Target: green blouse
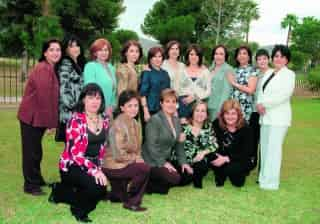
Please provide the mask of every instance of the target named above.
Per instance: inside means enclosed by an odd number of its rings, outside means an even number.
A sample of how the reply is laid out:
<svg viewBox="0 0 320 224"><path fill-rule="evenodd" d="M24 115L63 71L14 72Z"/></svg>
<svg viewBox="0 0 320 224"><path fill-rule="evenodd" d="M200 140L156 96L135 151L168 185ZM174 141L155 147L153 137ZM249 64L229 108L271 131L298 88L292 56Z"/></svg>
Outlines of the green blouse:
<svg viewBox="0 0 320 224"><path fill-rule="evenodd" d="M105 103L106 107L112 106L115 107L116 105L116 101L117 83L116 78L115 69L111 63L107 63L106 67L102 64L96 61L91 61L86 64L84 70L84 85L85 85L89 83L95 83L99 85L103 92L105 100Z"/></svg>
<svg viewBox="0 0 320 224"><path fill-rule="evenodd" d="M227 79L227 73L231 73L234 74L234 70L233 69L229 64L225 63L224 63L218 71L212 76L211 81L211 91L208 102L208 106L210 118L212 121L215 120L217 113L219 112L222 105L225 100L229 99L232 91L232 87L228 80ZM210 68L211 75L215 67L215 66L214 62L213 64Z"/></svg>

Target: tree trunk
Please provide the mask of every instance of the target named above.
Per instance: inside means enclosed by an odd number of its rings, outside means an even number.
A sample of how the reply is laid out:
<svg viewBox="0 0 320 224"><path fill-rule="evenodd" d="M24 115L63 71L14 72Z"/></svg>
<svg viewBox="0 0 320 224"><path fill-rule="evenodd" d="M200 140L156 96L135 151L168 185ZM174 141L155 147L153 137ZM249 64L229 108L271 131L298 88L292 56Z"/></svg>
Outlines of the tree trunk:
<svg viewBox="0 0 320 224"><path fill-rule="evenodd" d="M42 0L42 16L49 16L49 11L50 1L48 0Z"/></svg>
<svg viewBox="0 0 320 224"><path fill-rule="evenodd" d="M27 50L24 50L22 54L21 69L21 81L24 82L26 80L28 72L28 54Z"/></svg>
<svg viewBox="0 0 320 224"><path fill-rule="evenodd" d="M289 46L289 44L291 33L291 26L289 23L288 33L287 38L286 45Z"/></svg>
<svg viewBox="0 0 320 224"><path fill-rule="evenodd" d="M218 39L220 39L221 23L222 6L222 1L224 0L219 0L219 4L218 19L217 30L216 41L216 45L218 45L220 40Z"/></svg>

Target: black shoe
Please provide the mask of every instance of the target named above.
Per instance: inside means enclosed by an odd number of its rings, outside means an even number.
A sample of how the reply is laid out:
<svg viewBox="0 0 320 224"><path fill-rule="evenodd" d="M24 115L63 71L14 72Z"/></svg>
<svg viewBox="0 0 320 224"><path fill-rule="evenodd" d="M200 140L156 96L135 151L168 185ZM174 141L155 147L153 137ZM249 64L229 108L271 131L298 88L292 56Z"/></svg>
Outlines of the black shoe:
<svg viewBox="0 0 320 224"><path fill-rule="evenodd" d="M83 216L85 217L75 217L78 222L83 223L89 223L93 221L87 216Z"/></svg>
<svg viewBox="0 0 320 224"><path fill-rule="evenodd" d="M48 202L55 204L59 203L58 202L56 199L55 201L54 192L56 189L57 183L52 183L48 186L51 188L51 192L48 199Z"/></svg>
<svg viewBox="0 0 320 224"><path fill-rule="evenodd" d="M24 189L24 193L29 194L33 196L41 196L47 194L44 192L39 188L40 189L25 190Z"/></svg>
<svg viewBox="0 0 320 224"><path fill-rule="evenodd" d="M223 187L224 186L224 182L215 182L217 188L218 187Z"/></svg>
<svg viewBox="0 0 320 224"><path fill-rule="evenodd" d="M133 205L130 206L125 204L124 203L123 208L136 212L142 212L147 210L147 208Z"/></svg>
<svg viewBox="0 0 320 224"><path fill-rule="evenodd" d="M202 181L194 181L193 184L195 188L202 189L203 188Z"/></svg>

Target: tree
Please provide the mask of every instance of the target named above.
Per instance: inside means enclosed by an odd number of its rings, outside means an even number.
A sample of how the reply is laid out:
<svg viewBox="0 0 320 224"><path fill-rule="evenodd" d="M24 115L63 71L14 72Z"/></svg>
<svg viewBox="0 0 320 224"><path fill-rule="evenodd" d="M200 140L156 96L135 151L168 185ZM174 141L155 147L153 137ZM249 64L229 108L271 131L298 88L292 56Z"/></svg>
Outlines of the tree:
<svg viewBox="0 0 320 224"><path fill-rule="evenodd" d="M121 45L125 44L128 40L134 40L138 41L139 39L139 37L137 33L133 31L129 30L121 29L114 31L114 33L116 37Z"/></svg>
<svg viewBox="0 0 320 224"><path fill-rule="evenodd" d="M292 14L287 14L285 18L283 19L281 23L281 27L285 29L286 28L288 27L288 31L286 44L287 46L289 45L292 29L294 27L298 24L298 17L296 15Z"/></svg>
<svg viewBox="0 0 320 224"><path fill-rule="evenodd" d="M2 1L0 5L0 42L1 48L5 52L1 52L8 56L12 55L21 54L26 48L22 36L28 36L28 39L32 40L34 35L33 34L33 28L35 23L35 19L41 16L41 11L42 7L39 1L35 1L29 0L30 1L22 0L9 0L5 1Z"/></svg>
<svg viewBox="0 0 320 224"><path fill-rule="evenodd" d="M204 29L207 25L207 19L204 14L200 13L201 7L204 0L182 0L178 1L172 0L160 0L154 4L153 8L148 12L141 27L144 33L153 37L158 40L163 44L170 39L176 39L182 42L183 46L184 45L190 42L197 42L200 38ZM163 32L168 32L167 34Z"/></svg>
<svg viewBox="0 0 320 224"><path fill-rule="evenodd" d="M160 0L154 4L153 8L149 11L144 20L142 27L143 33L150 35L162 43L169 39L174 39L183 40L183 44L194 42L198 43L212 41L213 39L215 43L224 42L228 39L231 39L243 37L244 28L248 38L250 23L253 19L258 19L258 13L257 4L251 0L183 0L179 1L169 0Z"/></svg>
<svg viewBox="0 0 320 224"><path fill-rule="evenodd" d="M213 39L216 45L220 43L220 41L226 38L230 38L230 30L235 26L238 21L238 13L240 9L241 0L206 0L203 4L201 11L207 18L208 23L206 29L205 27L203 39Z"/></svg>
<svg viewBox="0 0 320 224"><path fill-rule="evenodd" d="M118 23L118 17L125 9L123 6L123 0L70 0L66 1L62 0L56 0L51 4L57 16L61 18L60 22L63 28L66 33L71 33L77 35L81 41L85 44L87 44L92 41L97 37L102 36L109 34L117 27Z"/></svg>
<svg viewBox="0 0 320 224"><path fill-rule="evenodd" d="M242 22L244 28L245 36L246 43L248 44L249 39L250 23L254 20L255 20L259 19L259 15L258 4L255 2L251 0L244 0L246 1L241 1L240 10L240 19Z"/></svg>
<svg viewBox="0 0 320 224"><path fill-rule="evenodd" d="M315 66L319 64L320 64L320 20L315 18L316 17L307 17L303 18L302 23L297 23L292 31L292 47L306 55L311 62L311 66Z"/></svg>

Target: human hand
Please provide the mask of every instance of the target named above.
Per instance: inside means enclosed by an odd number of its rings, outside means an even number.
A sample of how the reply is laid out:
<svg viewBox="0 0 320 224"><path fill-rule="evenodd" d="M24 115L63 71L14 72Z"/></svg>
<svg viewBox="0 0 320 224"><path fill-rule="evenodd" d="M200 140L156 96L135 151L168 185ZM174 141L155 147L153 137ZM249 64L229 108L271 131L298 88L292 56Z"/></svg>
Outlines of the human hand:
<svg viewBox="0 0 320 224"><path fill-rule="evenodd" d="M167 162L165 162L165 164L163 166L168 169L169 172L177 172L177 171L173 166L171 163Z"/></svg>
<svg viewBox="0 0 320 224"><path fill-rule="evenodd" d="M204 159L205 154L204 151L199 152L195 157L194 156L193 162L198 162Z"/></svg>
<svg viewBox="0 0 320 224"><path fill-rule="evenodd" d="M184 142L186 139L186 135L184 133L180 133L179 138L179 142Z"/></svg>
<svg viewBox="0 0 320 224"><path fill-rule="evenodd" d="M150 111L145 110L144 113L144 118L145 122L148 122L151 117L150 113L148 112Z"/></svg>
<svg viewBox="0 0 320 224"><path fill-rule="evenodd" d="M213 165L217 167L219 167L226 163L226 162L230 162L230 160L228 156L223 156L217 153L216 152L217 157L218 158L214 160L210 163Z"/></svg>
<svg viewBox="0 0 320 224"><path fill-rule="evenodd" d="M187 105L193 102L194 98L192 95L187 95L189 96L184 97L182 100L183 103Z"/></svg>
<svg viewBox="0 0 320 224"><path fill-rule="evenodd" d="M182 173L186 172L185 171L189 174L193 174L193 171L192 166L191 168L189 164L183 164L181 168L182 168Z"/></svg>
<svg viewBox="0 0 320 224"><path fill-rule="evenodd" d="M265 107L261 104L257 104L256 107L257 111L260 115L264 115L266 112Z"/></svg>
<svg viewBox="0 0 320 224"><path fill-rule="evenodd" d="M48 128L47 130L46 128L46 133L47 135L51 135L55 133L56 131L56 129L54 128Z"/></svg>
<svg viewBox="0 0 320 224"><path fill-rule="evenodd" d="M104 186L108 185L108 181L106 177L102 171L99 171L94 175L96 184L98 184L102 186Z"/></svg>

